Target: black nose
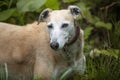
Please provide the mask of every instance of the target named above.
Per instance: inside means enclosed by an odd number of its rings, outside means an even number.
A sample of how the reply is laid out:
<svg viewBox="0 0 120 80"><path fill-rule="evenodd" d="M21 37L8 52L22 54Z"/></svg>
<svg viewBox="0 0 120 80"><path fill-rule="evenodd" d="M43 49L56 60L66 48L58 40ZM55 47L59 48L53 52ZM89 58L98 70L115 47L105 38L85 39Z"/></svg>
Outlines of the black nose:
<svg viewBox="0 0 120 80"><path fill-rule="evenodd" d="M51 43L50 44L51 48L54 49L58 49L59 45L57 42L53 42Z"/></svg>

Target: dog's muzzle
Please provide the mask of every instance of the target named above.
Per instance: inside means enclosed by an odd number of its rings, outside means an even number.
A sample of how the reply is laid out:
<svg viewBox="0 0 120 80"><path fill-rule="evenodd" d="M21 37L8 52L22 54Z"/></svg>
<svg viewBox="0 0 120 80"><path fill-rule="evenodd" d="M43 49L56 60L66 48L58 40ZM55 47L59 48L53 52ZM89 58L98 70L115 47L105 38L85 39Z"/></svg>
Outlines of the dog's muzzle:
<svg viewBox="0 0 120 80"><path fill-rule="evenodd" d="M56 50L60 47L59 46L58 42L53 42L51 43L50 44L51 48Z"/></svg>

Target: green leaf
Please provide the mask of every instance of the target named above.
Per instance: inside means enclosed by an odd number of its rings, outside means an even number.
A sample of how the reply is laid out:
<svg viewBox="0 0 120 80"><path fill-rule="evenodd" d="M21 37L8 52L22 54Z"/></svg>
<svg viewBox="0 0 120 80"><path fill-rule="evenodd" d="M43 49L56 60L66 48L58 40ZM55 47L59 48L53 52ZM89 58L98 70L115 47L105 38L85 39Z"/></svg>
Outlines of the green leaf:
<svg viewBox="0 0 120 80"><path fill-rule="evenodd" d="M117 59L118 58L119 50L117 49L110 49L104 50L94 49L94 53L101 54L109 56L112 56L116 58Z"/></svg>
<svg viewBox="0 0 120 80"><path fill-rule="evenodd" d="M89 35L90 35L92 30L93 30L93 27L89 27L91 26L87 27L84 31L85 34L84 37L85 40L88 39Z"/></svg>
<svg viewBox="0 0 120 80"><path fill-rule="evenodd" d="M110 23L106 23L105 27L109 30L112 28L112 24Z"/></svg>
<svg viewBox="0 0 120 80"><path fill-rule="evenodd" d="M8 19L15 11L17 9L9 9L7 10L6 10L2 12L0 12L0 21L4 21Z"/></svg>
<svg viewBox="0 0 120 80"><path fill-rule="evenodd" d="M17 3L17 8L19 12L25 12L30 11L34 11L38 9L45 4L46 0L19 0Z"/></svg>
<svg viewBox="0 0 120 80"><path fill-rule="evenodd" d="M64 3L71 3L76 1L78 0L63 0Z"/></svg>
<svg viewBox="0 0 120 80"><path fill-rule="evenodd" d="M96 27L101 27L105 28L109 30L112 28L112 24L110 23L105 23L101 21L99 21L95 23Z"/></svg>
<svg viewBox="0 0 120 80"><path fill-rule="evenodd" d="M98 27L104 27L105 25L105 23L101 21L99 21L94 24Z"/></svg>
<svg viewBox="0 0 120 80"><path fill-rule="evenodd" d="M47 8L55 9L59 9L59 4L58 0L48 0L45 5Z"/></svg>

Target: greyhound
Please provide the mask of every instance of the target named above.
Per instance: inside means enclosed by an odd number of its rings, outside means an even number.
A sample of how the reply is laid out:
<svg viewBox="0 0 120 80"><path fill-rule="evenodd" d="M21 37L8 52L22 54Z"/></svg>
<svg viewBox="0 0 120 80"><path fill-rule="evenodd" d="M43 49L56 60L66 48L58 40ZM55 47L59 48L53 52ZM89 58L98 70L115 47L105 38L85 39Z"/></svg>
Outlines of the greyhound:
<svg viewBox="0 0 120 80"><path fill-rule="evenodd" d="M8 24L4 23L0 23L0 64L4 66L5 66L5 72L7 75L8 80L18 80L18 78L24 80L31 80L34 78L41 78L44 80L61 80L71 75L71 73L76 72L82 75L85 71L86 65L86 60L83 52L84 44L84 32L76 23L76 19L81 13L81 11L79 7L72 5L67 8L69 9L57 10L48 9L43 10L39 17L39 18L38 22L36 22L21 27L16 25Z"/></svg>

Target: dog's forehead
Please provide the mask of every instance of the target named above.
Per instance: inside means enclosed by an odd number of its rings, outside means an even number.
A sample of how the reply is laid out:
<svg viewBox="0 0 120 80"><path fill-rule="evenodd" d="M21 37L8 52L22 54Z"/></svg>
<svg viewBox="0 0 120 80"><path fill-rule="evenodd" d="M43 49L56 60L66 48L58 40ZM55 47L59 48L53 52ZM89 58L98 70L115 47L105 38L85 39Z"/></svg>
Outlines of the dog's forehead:
<svg viewBox="0 0 120 80"><path fill-rule="evenodd" d="M52 20L50 19L57 21L68 21L73 22L74 19L72 15L69 10L55 10L50 13L50 18L49 16L50 20Z"/></svg>

